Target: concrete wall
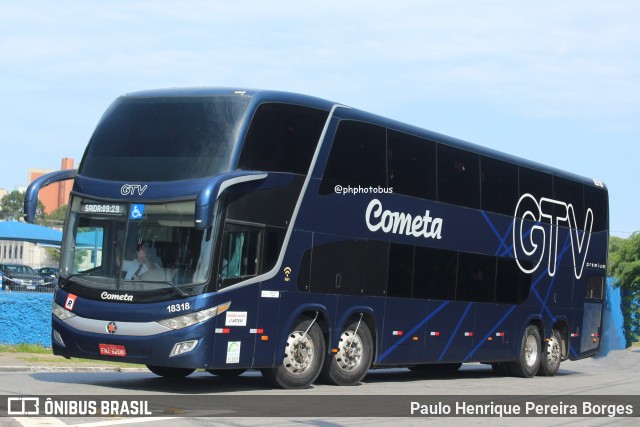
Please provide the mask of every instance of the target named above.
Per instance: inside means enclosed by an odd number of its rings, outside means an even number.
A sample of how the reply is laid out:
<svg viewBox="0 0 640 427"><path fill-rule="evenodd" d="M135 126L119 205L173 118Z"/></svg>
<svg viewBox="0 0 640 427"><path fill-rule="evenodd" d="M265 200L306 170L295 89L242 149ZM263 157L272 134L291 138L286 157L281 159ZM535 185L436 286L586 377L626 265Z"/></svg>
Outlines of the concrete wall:
<svg viewBox="0 0 640 427"><path fill-rule="evenodd" d="M18 344L22 343L35 344L51 347L51 309L53 298L53 293L7 292L0 291L0 344Z"/></svg>

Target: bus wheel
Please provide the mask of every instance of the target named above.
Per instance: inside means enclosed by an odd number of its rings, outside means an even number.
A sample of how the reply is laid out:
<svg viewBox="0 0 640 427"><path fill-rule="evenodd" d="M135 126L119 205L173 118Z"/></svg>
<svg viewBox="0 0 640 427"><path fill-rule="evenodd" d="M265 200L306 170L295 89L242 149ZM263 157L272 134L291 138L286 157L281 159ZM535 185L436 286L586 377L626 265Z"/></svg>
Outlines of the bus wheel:
<svg viewBox="0 0 640 427"><path fill-rule="evenodd" d="M359 383L367 373L372 361L373 353L373 341L369 330L365 322L359 320L351 322L342 334L338 346L338 351L326 359L322 373L322 379L327 382L337 385L353 385Z"/></svg>
<svg viewBox="0 0 640 427"><path fill-rule="evenodd" d="M167 378L183 378L189 375L195 371L195 369L185 368L181 368L165 367L159 366L147 365L147 368L153 373L159 376Z"/></svg>
<svg viewBox="0 0 640 427"><path fill-rule="evenodd" d="M529 325L525 330L522 339L518 360L510 363L509 367L510 371L513 375L528 378L535 376L539 368L541 357L541 352L540 335L537 327L533 325Z"/></svg>
<svg viewBox="0 0 640 427"><path fill-rule="evenodd" d="M207 369L207 372L214 375L222 377L236 377L240 375L246 371L246 369Z"/></svg>
<svg viewBox="0 0 640 427"><path fill-rule="evenodd" d="M306 318L299 321L289 334L286 342L282 364L278 367L263 369L262 374L271 384L277 387L289 389L305 388L314 382L320 373L323 364L325 351L325 344L322 332L315 320Z"/></svg>
<svg viewBox="0 0 640 427"><path fill-rule="evenodd" d="M554 329L551 337L547 343L543 352L538 373L539 375L548 376L555 376L559 369L562 357L561 342L561 336L558 330Z"/></svg>

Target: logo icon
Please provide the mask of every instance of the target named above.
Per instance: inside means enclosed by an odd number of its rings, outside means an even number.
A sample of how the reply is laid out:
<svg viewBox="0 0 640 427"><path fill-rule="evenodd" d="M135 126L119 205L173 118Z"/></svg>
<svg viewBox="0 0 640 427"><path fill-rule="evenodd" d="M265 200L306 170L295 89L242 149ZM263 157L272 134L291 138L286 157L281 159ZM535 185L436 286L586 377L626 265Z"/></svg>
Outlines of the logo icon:
<svg viewBox="0 0 640 427"><path fill-rule="evenodd" d="M106 329L109 334L115 334L117 330L117 326L116 322L112 321L108 323Z"/></svg>
<svg viewBox="0 0 640 427"><path fill-rule="evenodd" d="M140 185L126 184L121 187L121 195L125 196L128 195L142 195L148 187L147 185Z"/></svg>
<svg viewBox="0 0 640 427"><path fill-rule="evenodd" d="M145 205L143 204L132 204L132 206L131 211L129 216L131 220L138 220L142 218L144 213Z"/></svg>
<svg viewBox="0 0 640 427"><path fill-rule="evenodd" d="M289 266L285 267L283 271L285 276L284 280L286 281L284 282L289 282L290 280L290 276L292 272L292 271L291 267L287 267Z"/></svg>

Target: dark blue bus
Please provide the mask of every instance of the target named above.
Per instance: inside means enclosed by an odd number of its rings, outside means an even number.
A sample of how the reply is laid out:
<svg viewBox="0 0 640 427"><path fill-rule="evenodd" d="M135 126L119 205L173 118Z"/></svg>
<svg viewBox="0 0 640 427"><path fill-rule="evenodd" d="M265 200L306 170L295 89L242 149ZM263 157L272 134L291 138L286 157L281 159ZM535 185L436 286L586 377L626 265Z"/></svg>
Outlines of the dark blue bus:
<svg viewBox="0 0 640 427"><path fill-rule="evenodd" d="M498 374L527 377L556 374L562 360L588 357L599 351L608 241L608 196L605 184L318 98L281 92L223 89L174 89L132 93L115 100L98 123L78 169L48 174L30 185L25 202L26 219L33 219L38 190L52 182L74 178L63 240L59 284L54 297L51 344L56 355L144 364L161 377L183 377L198 369L229 377L256 368L275 386L291 388L307 387L319 378L332 384L351 385L360 382L370 368L407 367L414 371L454 371L467 362L489 363Z"/></svg>

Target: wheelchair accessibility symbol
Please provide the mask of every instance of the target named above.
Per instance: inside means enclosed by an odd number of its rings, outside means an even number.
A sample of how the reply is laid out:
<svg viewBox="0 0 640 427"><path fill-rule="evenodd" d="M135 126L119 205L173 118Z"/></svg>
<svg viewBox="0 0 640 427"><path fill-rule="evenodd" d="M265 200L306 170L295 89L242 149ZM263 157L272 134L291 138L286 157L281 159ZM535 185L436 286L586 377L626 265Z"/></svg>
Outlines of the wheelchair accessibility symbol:
<svg viewBox="0 0 640 427"><path fill-rule="evenodd" d="M143 216L145 204L132 204L132 206L131 211L129 216L131 220L138 220L142 218Z"/></svg>

